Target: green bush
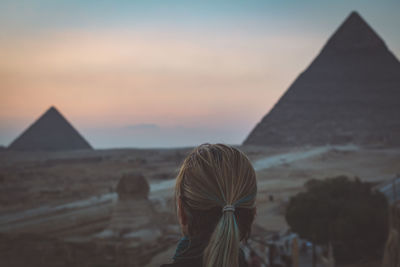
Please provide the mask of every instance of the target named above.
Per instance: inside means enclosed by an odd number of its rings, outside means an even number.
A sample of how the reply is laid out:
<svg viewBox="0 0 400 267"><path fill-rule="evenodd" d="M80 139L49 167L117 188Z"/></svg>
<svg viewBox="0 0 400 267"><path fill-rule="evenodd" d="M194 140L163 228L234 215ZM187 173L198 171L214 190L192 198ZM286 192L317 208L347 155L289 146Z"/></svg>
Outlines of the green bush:
<svg viewBox="0 0 400 267"><path fill-rule="evenodd" d="M286 220L293 232L298 233L300 237L307 239L319 245L326 246L331 243L333 247L335 260L339 263L351 263L366 259L375 259L382 256L383 248L387 235L388 204L384 195L380 192L372 189L370 184L362 182L357 178L351 180L344 176L340 176L323 180L310 180L305 184L306 192L302 192L291 198L286 211Z"/></svg>

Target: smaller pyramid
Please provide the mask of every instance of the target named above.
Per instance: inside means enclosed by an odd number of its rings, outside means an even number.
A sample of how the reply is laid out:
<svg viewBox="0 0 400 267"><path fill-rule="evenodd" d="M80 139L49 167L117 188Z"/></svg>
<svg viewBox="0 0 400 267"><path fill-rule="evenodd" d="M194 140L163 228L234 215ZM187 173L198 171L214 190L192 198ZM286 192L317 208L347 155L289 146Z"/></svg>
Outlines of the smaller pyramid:
<svg viewBox="0 0 400 267"><path fill-rule="evenodd" d="M92 147L66 119L55 107L51 107L36 121L15 140L8 147L9 150L29 151L36 151L40 150L45 151L73 150L82 149L92 149Z"/></svg>

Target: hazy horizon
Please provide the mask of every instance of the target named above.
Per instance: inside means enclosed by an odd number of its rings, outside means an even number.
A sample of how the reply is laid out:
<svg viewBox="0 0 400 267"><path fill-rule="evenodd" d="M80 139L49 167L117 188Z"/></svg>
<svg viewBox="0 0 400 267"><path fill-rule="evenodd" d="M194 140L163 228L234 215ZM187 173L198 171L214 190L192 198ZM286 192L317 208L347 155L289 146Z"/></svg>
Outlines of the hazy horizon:
<svg viewBox="0 0 400 267"><path fill-rule="evenodd" d="M190 3L179 1L116 1L20 1L1 1L0 6L0 81L2 94L0 109L0 145L7 146L51 106L55 106L95 148L130 147L174 147L191 146L206 142L240 144L256 124L271 108L301 72L305 70L331 35L352 11L356 10L382 38L396 57L400 58L400 37L397 33L400 23L397 13L400 3L395 1L339 1L323 3L314 0L298 3L267 1L233 1Z"/></svg>

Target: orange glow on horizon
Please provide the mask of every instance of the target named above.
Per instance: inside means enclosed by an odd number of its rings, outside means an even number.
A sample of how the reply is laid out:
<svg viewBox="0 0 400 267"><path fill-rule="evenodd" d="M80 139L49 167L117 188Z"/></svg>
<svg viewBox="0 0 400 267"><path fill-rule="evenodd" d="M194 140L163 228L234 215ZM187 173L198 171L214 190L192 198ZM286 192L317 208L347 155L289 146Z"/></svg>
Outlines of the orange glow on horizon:
<svg viewBox="0 0 400 267"><path fill-rule="evenodd" d="M242 38L231 36L220 36L217 41L203 36L199 39L176 35L172 38L163 38L150 33L104 32L84 32L76 31L41 37L15 40L0 44L1 57L0 68L0 82L4 88L0 102L0 121L18 124L21 129L52 105L56 107L79 127L118 127L140 123L154 123L165 126L174 125L224 127L224 125L245 124L250 129L269 110L291 83L313 58L321 45L321 41L314 42L311 37L287 36L277 36Z"/></svg>

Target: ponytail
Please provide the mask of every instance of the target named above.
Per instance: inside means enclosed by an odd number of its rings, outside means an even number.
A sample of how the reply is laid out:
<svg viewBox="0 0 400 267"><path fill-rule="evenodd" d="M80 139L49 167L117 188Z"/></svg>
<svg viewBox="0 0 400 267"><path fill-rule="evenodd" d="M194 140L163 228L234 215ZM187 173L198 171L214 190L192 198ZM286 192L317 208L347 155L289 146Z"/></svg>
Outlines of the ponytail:
<svg viewBox="0 0 400 267"><path fill-rule="evenodd" d="M239 249L240 235L239 228L236 221L234 212L224 212L220 219L215 229L210 238L209 243L204 252L203 261L203 267L239 267Z"/></svg>

